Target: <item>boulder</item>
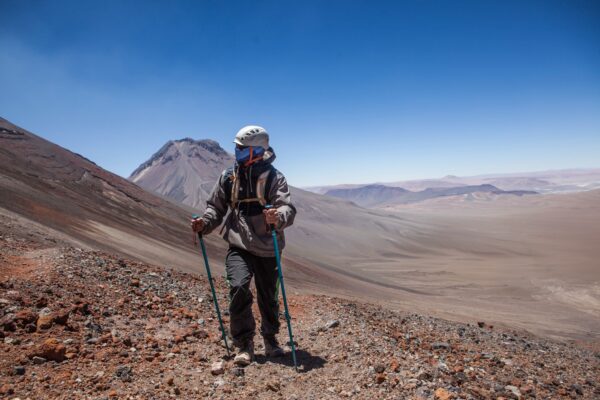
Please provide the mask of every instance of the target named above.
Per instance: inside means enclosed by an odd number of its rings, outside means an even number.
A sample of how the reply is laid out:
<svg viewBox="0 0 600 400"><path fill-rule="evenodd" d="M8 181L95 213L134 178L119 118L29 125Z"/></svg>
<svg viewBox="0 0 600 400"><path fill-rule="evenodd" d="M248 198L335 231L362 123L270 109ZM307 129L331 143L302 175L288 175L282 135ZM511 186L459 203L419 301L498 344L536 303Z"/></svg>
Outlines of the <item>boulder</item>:
<svg viewBox="0 0 600 400"><path fill-rule="evenodd" d="M29 354L29 358L40 357L45 359L54 361L58 362L62 362L65 358L66 352L66 347L58 339L54 338L50 338L46 340Z"/></svg>

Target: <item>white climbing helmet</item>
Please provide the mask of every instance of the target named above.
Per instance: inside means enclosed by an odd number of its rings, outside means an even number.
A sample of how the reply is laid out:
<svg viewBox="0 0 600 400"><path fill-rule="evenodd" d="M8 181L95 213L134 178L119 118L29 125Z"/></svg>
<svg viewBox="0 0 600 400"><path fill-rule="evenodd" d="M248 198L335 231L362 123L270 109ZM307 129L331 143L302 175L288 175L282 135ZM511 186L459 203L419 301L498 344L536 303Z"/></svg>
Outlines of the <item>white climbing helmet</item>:
<svg viewBox="0 0 600 400"><path fill-rule="evenodd" d="M259 146L267 150L269 149L269 136L267 132L264 128L259 126L250 125L244 127L238 131L233 142L242 146Z"/></svg>

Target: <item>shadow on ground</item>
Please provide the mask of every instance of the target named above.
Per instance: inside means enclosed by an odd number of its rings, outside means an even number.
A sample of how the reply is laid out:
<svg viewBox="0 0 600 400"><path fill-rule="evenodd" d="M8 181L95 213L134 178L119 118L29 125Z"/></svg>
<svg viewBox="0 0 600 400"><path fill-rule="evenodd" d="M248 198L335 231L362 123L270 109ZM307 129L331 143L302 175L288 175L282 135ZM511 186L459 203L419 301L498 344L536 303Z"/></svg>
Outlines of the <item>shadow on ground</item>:
<svg viewBox="0 0 600 400"><path fill-rule="evenodd" d="M296 349L296 356L299 369L299 372L307 372L313 369L318 369L323 368L326 363L325 359L319 356L314 356L310 353L304 350ZM269 362L293 368L294 366L292 354L286 352L285 356L281 357L271 357L267 358L266 356L258 354L255 357L255 361L259 364L264 364Z"/></svg>

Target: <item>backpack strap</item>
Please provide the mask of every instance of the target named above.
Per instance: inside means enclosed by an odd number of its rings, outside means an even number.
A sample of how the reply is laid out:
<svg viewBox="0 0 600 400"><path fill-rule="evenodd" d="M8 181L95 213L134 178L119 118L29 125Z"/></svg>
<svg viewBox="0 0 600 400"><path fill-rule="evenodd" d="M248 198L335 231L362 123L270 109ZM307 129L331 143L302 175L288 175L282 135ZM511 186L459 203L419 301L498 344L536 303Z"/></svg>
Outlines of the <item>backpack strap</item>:
<svg viewBox="0 0 600 400"><path fill-rule="evenodd" d="M230 204L232 211L236 208L238 204L239 184L240 181L237 172L236 168L232 169L231 174L229 178L230 184L231 182L230 200Z"/></svg>
<svg viewBox="0 0 600 400"><path fill-rule="evenodd" d="M268 195L268 192L266 192L267 181L271 174L272 169L269 169L260 175L257 181L256 187L256 191L257 197L259 202L263 207L268 204L267 200L265 195Z"/></svg>
<svg viewBox="0 0 600 400"><path fill-rule="evenodd" d="M230 179L231 183L230 198L230 204L232 209L238 209L239 204L257 202L263 207L268 204L270 199L268 198L276 173L275 168L269 168L269 169L260 174L257 179L255 192L257 197L239 200L239 189L240 181L235 170L232 173Z"/></svg>

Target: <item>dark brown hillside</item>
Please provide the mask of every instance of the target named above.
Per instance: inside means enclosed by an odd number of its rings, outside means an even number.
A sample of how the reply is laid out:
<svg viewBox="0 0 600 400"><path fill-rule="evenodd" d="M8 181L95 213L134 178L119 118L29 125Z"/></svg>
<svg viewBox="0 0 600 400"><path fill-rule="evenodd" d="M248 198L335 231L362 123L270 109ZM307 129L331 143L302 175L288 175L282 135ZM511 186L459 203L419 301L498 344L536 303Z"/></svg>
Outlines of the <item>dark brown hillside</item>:
<svg viewBox="0 0 600 400"><path fill-rule="evenodd" d="M124 254L143 260L156 262L190 270L198 268L198 261L187 222L192 209L185 209L157 196L153 195L136 185L103 169L81 156L66 150L0 118L0 208L64 234L74 241L97 248ZM217 238L208 238L212 254L222 253L224 246Z"/></svg>

